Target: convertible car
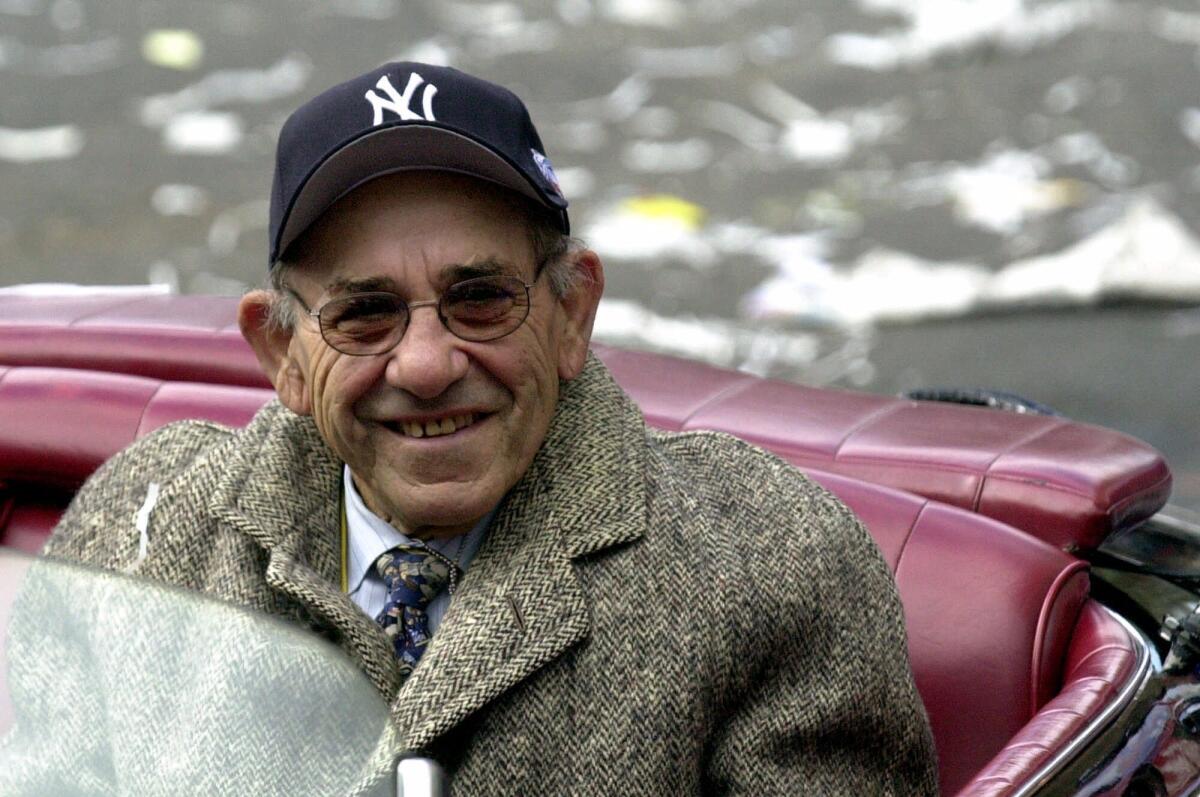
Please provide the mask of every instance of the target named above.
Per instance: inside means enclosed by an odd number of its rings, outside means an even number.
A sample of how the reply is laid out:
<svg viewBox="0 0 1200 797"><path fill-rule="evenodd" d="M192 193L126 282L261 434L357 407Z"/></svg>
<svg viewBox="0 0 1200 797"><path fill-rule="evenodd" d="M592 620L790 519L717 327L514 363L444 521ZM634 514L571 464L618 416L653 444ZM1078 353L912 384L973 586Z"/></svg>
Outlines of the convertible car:
<svg viewBox="0 0 1200 797"><path fill-rule="evenodd" d="M595 350L655 426L670 429L716 429L736 434L789 460L844 500L866 523L895 574L905 609L912 665L936 738L943 795L1186 795L1200 790L1200 527L1168 508L1172 475L1160 454L1137 439L1055 415L804 387L675 359L596 345ZM0 291L0 551L37 552L78 485L108 456L166 422L195 417L243 425L272 394L234 323L235 300L227 297L122 295L77 293L52 296ZM17 579L0 571L0 607L10 602ZM12 719L0 697L0 733Z"/></svg>

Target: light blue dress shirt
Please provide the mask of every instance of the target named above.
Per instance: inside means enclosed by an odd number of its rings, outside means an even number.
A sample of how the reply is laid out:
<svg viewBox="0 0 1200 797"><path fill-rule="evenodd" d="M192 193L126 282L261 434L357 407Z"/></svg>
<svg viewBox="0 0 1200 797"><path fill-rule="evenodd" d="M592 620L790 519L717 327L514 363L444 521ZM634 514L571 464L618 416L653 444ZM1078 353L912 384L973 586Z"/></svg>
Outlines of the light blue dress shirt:
<svg viewBox="0 0 1200 797"><path fill-rule="evenodd" d="M459 566L460 574L464 572L478 550L494 513L494 509L483 518L466 534L447 539L423 541L406 536L367 508L355 486L348 465L344 469L345 504L348 536L348 590L351 598L369 617L376 618L386 604L387 592L385 584L373 567L379 556L394 546L403 544L431 548ZM435 633L450 603L451 596L448 590L443 590L430 604L427 610L430 632Z"/></svg>

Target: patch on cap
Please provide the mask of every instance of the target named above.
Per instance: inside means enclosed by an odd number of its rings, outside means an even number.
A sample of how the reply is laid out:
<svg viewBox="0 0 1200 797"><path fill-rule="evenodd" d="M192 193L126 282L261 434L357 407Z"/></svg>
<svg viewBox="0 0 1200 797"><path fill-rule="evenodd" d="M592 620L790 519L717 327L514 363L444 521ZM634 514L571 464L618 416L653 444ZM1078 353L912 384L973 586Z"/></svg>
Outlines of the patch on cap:
<svg viewBox="0 0 1200 797"><path fill-rule="evenodd" d="M535 149L530 149L535 163L544 178L557 195L562 195L562 191L559 185L558 179L549 158Z"/></svg>

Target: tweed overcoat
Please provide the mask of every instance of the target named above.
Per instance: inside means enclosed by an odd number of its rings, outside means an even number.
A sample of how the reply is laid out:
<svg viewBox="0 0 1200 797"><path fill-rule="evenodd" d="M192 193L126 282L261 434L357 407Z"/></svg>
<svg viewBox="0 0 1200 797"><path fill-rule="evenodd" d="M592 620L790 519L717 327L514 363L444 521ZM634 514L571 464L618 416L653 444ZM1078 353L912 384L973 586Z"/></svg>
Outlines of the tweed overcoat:
<svg viewBox="0 0 1200 797"><path fill-rule="evenodd" d="M593 356L581 375L565 385L546 440L530 468L506 498L418 668L402 683L386 637L339 589L338 494L341 468L311 422L272 401L241 431L201 422L173 423L108 461L80 491L46 548L48 554L195 590L300 623L337 643L390 705L391 746L430 752L450 770L455 795L934 794L936 778L932 737L909 669L901 608L891 575L868 534L845 506L780 459L727 435L705 432L674 434L648 430L638 410ZM159 494L140 531L135 520L153 482Z"/></svg>

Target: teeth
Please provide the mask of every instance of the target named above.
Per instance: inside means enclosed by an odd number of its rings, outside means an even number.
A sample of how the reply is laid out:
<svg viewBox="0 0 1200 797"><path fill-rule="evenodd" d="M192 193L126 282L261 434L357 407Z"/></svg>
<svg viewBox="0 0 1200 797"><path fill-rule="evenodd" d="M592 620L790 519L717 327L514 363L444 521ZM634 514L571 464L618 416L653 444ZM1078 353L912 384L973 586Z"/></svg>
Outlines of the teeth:
<svg viewBox="0 0 1200 797"><path fill-rule="evenodd" d="M403 422L401 426L403 433L407 436L418 438L445 435L450 434L473 423L475 419L473 412L462 415L444 418L439 421L435 420L423 423L419 422Z"/></svg>

